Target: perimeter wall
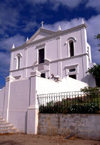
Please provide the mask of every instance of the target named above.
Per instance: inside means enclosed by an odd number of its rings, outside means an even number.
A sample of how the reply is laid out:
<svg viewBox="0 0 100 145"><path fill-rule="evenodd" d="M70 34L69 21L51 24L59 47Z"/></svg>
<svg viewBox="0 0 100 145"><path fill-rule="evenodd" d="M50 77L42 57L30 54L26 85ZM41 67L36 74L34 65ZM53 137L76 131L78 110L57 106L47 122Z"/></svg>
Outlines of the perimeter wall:
<svg viewBox="0 0 100 145"><path fill-rule="evenodd" d="M37 134L38 118L38 107L37 95L40 94L56 93L60 92L75 91L80 91L80 89L86 87L84 86L88 86L87 84L68 77L66 77L60 81L59 82L55 82L54 80L42 78L40 76L40 72L36 71L30 74L30 78L14 80L16 79L11 76L8 76L6 79L6 86L1 90L0 91L0 116L2 116L6 121L11 123L17 128L19 132L31 134Z"/></svg>
<svg viewBox="0 0 100 145"><path fill-rule="evenodd" d="M66 137L71 134L72 134L76 137L81 137L79 138L87 139L100 140L100 114L39 114L39 118L38 133L42 134L57 135L57 134L62 135L66 135Z"/></svg>

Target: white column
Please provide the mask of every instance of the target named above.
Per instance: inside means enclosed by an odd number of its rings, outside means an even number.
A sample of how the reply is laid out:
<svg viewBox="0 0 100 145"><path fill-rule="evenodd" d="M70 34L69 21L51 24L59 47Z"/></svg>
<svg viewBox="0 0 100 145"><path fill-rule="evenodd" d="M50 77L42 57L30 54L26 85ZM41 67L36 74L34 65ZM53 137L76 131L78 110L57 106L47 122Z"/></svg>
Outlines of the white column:
<svg viewBox="0 0 100 145"><path fill-rule="evenodd" d="M24 60L24 65L26 68L28 65L28 48L25 48L24 51L24 57L25 55ZM28 68L27 68L23 71L26 71L24 73L24 77L27 77L27 74Z"/></svg>
<svg viewBox="0 0 100 145"><path fill-rule="evenodd" d="M7 78L6 76L6 82L5 89L5 93L4 106L3 117L8 123L9 113L9 109L10 97L11 83L14 79L15 80L12 76L8 76Z"/></svg>
<svg viewBox="0 0 100 145"><path fill-rule="evenodd" d="M30 105L27 112L27 134L37 134L38 120L38 107L37 94L37 90L36 86L37 88L36 82L37 84L37 78L38 76L39 78L41 73L37 71L35 71L31 73L30 82Z"/></svg>

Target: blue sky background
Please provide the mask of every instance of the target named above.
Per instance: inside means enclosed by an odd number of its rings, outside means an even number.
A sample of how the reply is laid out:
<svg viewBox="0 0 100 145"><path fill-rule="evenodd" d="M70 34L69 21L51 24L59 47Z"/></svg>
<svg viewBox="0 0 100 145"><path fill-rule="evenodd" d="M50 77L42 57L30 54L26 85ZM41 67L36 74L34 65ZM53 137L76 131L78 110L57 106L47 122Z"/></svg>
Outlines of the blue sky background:
<svg viewBox="0 0 100 145"><path fill-rule="evenodd" d="M27 37L31 37L35 32L35 31L41 27L41 21L44 21L44 28L52 30L57 31L59 25L61 25L62 30L64 30L80 24L83 17L85 22L88 26L87 31L88 43L91 45L92 57L93 62L100 64L100 52L98 52L99 47L98 49L97 45L100 43L99 41L94 39L94 35L100 34L100 0L14 0L0 0L0 88L2 88L5 84L5 77L9 76L10 56L10 50L13 44L15 44L15 47L22 45L26 40Z"/></svg>

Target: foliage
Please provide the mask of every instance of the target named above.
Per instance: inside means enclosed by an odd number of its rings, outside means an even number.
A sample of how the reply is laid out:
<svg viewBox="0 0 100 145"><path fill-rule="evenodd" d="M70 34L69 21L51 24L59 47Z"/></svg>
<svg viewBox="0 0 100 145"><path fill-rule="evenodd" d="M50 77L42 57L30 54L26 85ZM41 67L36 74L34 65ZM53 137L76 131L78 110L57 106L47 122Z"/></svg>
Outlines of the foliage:
<svg viewBox="0 0 100 145"><path fill-rule="evenodd" d="M96 113L99 109L100 108L96 105L94 104L96 103L89 103L91 104L81 105L76 105L78 104L74 105L71 105L70 110L69 108L70 113Z"/></svg>
<svg viewBox="0 0 100 145"><path fill-rule="evenodd" d="M89 95L93 97L94 99L100 92L100 91L98 87L93 87L95 88L89 87L85 87L82 89L80 90L86 94L84 95Z"/></svg>
<svg viewBox="0 0 100 145"><path fill-rule="evenodd" d="M92 74L92 75L95 79L96 80L96 84L99 88L100 86L100 65L98 64L99 65L94 65L91 69L90 67L86 73L88 73Z"/></svg>
<svg viewBox="0 0 100 145"><path fill-rule="evenodd" d="M90 67L86 73L88 73L88 72L93 75L94 78L100 78L100 65L98 64L99 65L94 65L91 69Z"/></svg>
<svg viewBox="0 0 100 145"><path fill-rule="evenodd" d="M85 88L80 90L85 93L81 96L81 95L74 96L70 98L66 98L64 99L63 97L61 101L53 102L55 101L48 102L47 104L43 105L42 104L39 108L39 112L42 113L94 113L99 110L100 100L100 89L96 87L95 88L89 87L85 87Z"/></svg>
<svg viewBox="0 0 100 145"><path fill-rule="evenodd" d="M96 34L98 35L95 35L94 39L96 39L100 40L100 34ZM100 44L97 45L100 46ZM99 50L100 52L100 49Z"/></svg>
<svg viewBox="0 0 100 145"><path fill-rule="evenodd" d="M68 112L67 107L68 106L59 105L61 106L59 106L55 104L54 106L47 106L41 105L39 108L39 113L67 113Z"/></svg>
<svg viewBox="0 0 100 145"><path fill-rule="evenodd" d="M42 104L39 108L39 113L96 113L99 109L99 107L94 103L88 103L90 104L80 105L76 104L72 105L67 109L67 107L54 105L53 107L51 106L42 106Z"/></svg>
<svg viewBox="0 0 100 145"><path fill-rule="evenodd" d="M51 102L47 103L47 106L54 106L54 104L52 100Z"/></svg>

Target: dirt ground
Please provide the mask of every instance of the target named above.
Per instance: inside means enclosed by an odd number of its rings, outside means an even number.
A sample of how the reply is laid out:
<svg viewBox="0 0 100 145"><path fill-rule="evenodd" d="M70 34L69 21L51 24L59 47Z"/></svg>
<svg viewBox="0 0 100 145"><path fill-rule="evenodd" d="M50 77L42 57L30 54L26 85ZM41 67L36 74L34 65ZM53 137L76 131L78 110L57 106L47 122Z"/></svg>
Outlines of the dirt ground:
<svg viewBox="0 0 100 145"><path fill-rule="evenodd" d="M57 135L57 136L38 135L34 135L18 134L6 134L4 135L0 135L0 145L100 145L100 141L88 140L83 140L78 138L72 137L69 139L65 139L66 136L61 136Z"/></svg>

